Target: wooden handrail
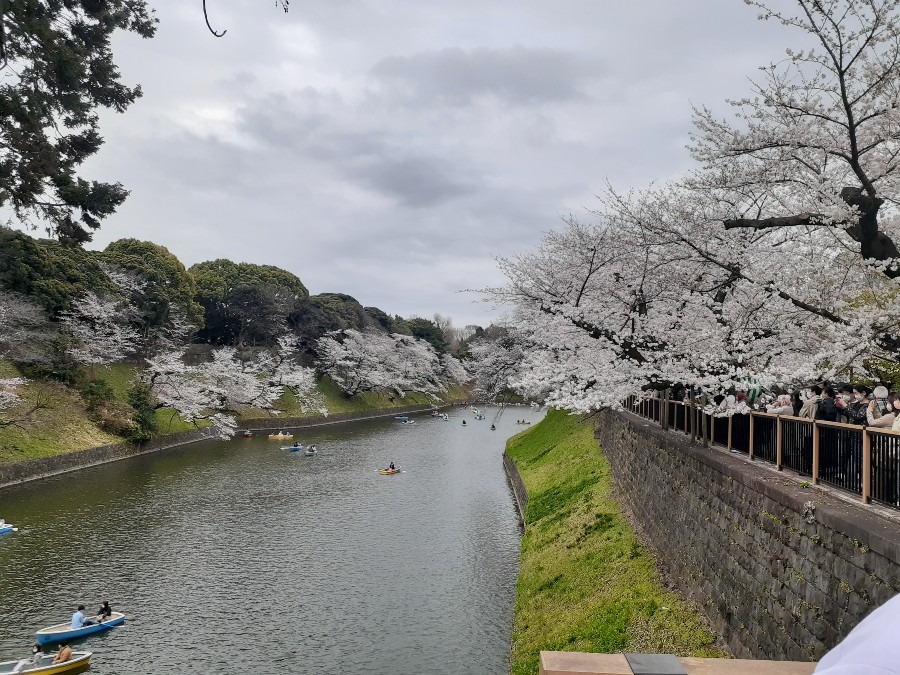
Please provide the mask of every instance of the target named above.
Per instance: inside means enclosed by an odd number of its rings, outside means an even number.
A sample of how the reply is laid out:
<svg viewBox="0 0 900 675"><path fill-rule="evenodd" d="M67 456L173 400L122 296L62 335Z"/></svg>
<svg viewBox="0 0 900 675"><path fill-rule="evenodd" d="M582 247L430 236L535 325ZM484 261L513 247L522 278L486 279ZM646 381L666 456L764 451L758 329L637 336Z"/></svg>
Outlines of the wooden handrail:
<svg viewBox="0 0 900 675"><path fill-rule="evenodd" d="M871 427L771 413L766 411L749 410L749 416L748 452L751 460L755 458L755 418L774 418L776 422L775 468L779 471L783 470L784 434L783 422L788 421L802 422L812 427L812 484L818 484L821 464L821 449L820 428L828 428L858 431L862 433L862 475L861 496L864 503L871 503L872 481L872 434L900 437L900 431L889 428ZM728 416L728 428L727 447L730 451L734 447L733 426L734 414L716 416L705 411L705 406L697 406L695 401L659 400L660 405L659 420L654 420L652 416L654 411L652 399L645 397L626 397L624 406L636 414L658 424L668 426L668 403L683 406L683 432L690 435L692 440L708 445L715 442L715 419Z"/></svg>

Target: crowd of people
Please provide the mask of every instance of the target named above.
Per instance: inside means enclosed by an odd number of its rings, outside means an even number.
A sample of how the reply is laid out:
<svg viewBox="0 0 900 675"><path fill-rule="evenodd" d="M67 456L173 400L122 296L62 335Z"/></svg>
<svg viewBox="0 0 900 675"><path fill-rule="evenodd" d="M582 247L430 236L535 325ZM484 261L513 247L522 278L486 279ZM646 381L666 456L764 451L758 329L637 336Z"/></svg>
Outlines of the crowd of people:
<svg viewBox="0 0 900 675"><path fill-rule="evenodd" d="M745 414L756 411L803 418L880 428L889 428L900 432L900 392L889 392L885 386L870 387L862 384L837 386L823 386L816 384L803 389L797 389L792 393L762 394L752 403L745 392L738 392L734 395L718 395L705 411L718 416Z"/></svg>

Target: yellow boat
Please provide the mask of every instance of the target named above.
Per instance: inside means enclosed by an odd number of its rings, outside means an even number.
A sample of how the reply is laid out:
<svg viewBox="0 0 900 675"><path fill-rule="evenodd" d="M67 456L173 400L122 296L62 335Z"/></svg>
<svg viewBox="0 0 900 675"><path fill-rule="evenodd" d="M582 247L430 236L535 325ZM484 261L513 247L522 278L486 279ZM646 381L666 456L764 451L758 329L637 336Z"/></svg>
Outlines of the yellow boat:
<svg viewBox="0 0 900 675"><path fill-rule="evenodd" d="M401 472L401 468L397 468L393 469L383 469L378 472L382 475L391 475L396 474Z"/></svg>
<svg viewBox="0 0 900 675"><path fill-rule="evenodd" d="M284 440L293 438L293 434L289 434L282 431L277 434L269 434L268 437L269 440Z"/></svg>
<svg viewBox="0 0 900 675"><path fill-rule="evenodd" d="M63 663L55 664L51 663L56 654L54 653L44 655L41 660L40 665L36 667L29 667L15 672L15 668L19 662L18 660L0 662L0 675L14 672L32 674L48 675L81 673L89 669L89 663L92 653L83 651L73 651L71 659Z"/></svg>

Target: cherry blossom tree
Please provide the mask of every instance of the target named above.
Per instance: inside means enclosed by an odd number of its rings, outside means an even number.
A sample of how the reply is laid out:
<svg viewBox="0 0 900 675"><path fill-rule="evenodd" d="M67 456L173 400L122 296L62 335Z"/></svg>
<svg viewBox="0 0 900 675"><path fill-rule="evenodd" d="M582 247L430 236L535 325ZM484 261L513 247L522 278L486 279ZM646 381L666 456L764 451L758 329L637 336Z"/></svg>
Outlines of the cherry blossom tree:
<svg viewBox="0 0 900 675"><path fill-rule="evenodd" d="M242 359L236 348L226 347L214 350L211 360L192 366L186 364L183 352L179 350L169 350L149 359L141 377L149 387L159 406L172 408L187 422L197 425L205 421L211 435L226 439L233 435L237 425L236 416L249 407L261 408L277 415L276 402L287 388L295 394L299 408L305 412L314 411L327 414L322 397L316 390L315 370L297 365L295 358L297 353L293 339L284 335L278 341L278 348L272 352L264 352L252 359Z"/></svg>
<svg viewBox="0 0 900 675"><path fill-rule="evenodd" d="M429 342L406 335L390 334L373 331L362 332L347 329L330 332L317 341L318 360L316 365L319 371L327 375L350 397L363 392L392 392L401 398L409 390L436 397L447 390L451 381L465 381L470 378L458 360L449 355L439 356Z"/></svg>
<svg viewBox="0 0 900 675"><path fill-rule="evenodd" d="M0 358L8 358L18 361L28 362L41 360L43 356L42 343L54 333L53 328L42 308L22 294L0 289Z"/></svg>
<svg viewBox="0 0 900 675"><path fill-rule="evenodd" d="M797 243L827 237L872 262L872 267L891 278L899 277L896 212L900 176L898 170L900 115L900 20L897 0L795 0L792 11L771 8L765 3L755 0L747 2L760 10L760 19L773 20L799 32L807 46L787 50L787 57L762 69L762 77L751 82L752 95L729 102L734 110L733 120L719 119L706 107L695 109L695 129L690 150L702 167L689 181L694 188L714 194L724 227L775 231L775 237L789 227Z"/></svg>
<svg viewBox="0 0 900 675"><path fill-rule="evenodd" d="M52 330L42 309L23 295L0 289L0 357L29 362L39 360L44 356L41 347L44 340L52 334ZM28 380L21 377L0 377L0 427L19 426L34 422L36 413L49 407L49 401L39 392L35 392L28 402L20 396L21 389L28 384Z"/></svg>
<svg viewBox="0 0 900 675"><path fill-rule="evenodd" d="M706 108L697 109L691 149L700 166L672 183L624 193L607 188L589 225L570 220L564 231L549 234L536 251L499 262L510 283L487 293L493 299L516 307L510 323L526 347L515 386L532 396L543 391L551 403L578 411L616 404L629 394L679 383L712 392L739 389L750 374L771 386L822 379L864 370L872 359L895 362L900 351L898 293L897 155L900 151L900 19L896 0L795 0L791 14L751 1L766 18L800 30L813 46L789 51L787 59L765 69L751 96L734 102L734 120L719 120Z"/></svg>
<svg viewBox="0 0 900 675"><path fill-rule="evenodd" d="M72 309L61 313L60 322L62 331L72 338L73 343L67 354L76 362L88 365L93 369L99 365L105 365L122 360L137 349L138 333L129 324L131 306L120 297L116 296L101 297L89 290L74 302Z"/></svg>
<svg viewBox="0 0 900 675"><path fill-rule="evenodd" d="M514 331L504 331L504 334L495 339L482 338L472 341L469 347L469 357L467 361L475 376L475 397L493 402L500 395L511 388L514 381L518 381L526 347L522 342L520 334Z"/></svg>

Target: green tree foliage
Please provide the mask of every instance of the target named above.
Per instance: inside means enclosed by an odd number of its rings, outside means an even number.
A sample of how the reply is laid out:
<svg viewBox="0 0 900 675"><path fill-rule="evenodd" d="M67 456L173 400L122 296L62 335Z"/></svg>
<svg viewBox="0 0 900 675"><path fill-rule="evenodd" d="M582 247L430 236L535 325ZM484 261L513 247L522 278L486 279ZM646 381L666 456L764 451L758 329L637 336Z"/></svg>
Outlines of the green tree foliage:
<svg viewBox="0 0 900 675"><path fill-rule="evenodd" d="M132 239L121 239L108 245L100 257L102 261L135 275L145 285L140 291L132 294L131 300L142 317L143 328L164 326L171 320L173 313L179 314L196 326L201 327L203 323L203 307L195 301L196 285L193 277L179 260L165 248L151 242Z"/></svg>
<svg viewBox="0 0 900 675"><path fill-rule="evenodd" d="M376 307L364 307L364 310L368 316L374 320L381 328L390 333L394 333L394 320L387 313Z"/></svg>
<svg viewBox="0 0 900 675"><path fill-rule="evenodd" d="M448 345L443 332L433 321L422 318L414 318L406 321L408 327L414 337L427 341L440 353L446 353L448 349Z"/></svg>
<svg viewBox="0 0 900 675"><path fill-rule="evenodd" d="M123 202L128 193L121 184L85 180L75 175L77 167L96 152L103 142L99 132L99 108L108 108L121 113L142 94L139 87L129 88L120 81L120 73L113 59L110 37L118 28L148 38L154 35L157 21L143 0L0 0L0 62L4 76L0 89L0 206L10 209L19 220L33 227L39 219L65 243L79 244L90 240L92 231Z"/></svg>
<svg viewBox="0 0 900 675"><path fill-rule="evenodd" d="M100 291L113 289L112 284L103 273L96 253L66 246L57 241L33 238L24 233L0 227L0 286L27 295L35 302L43 306L52 314L69 308L76 297L88 290Z"/></svg>
<svg viewBox="0 0 900 675"><path fill-rule="evenodd" d="M128 402L134 411L133 418L134 426L126 436L130 442L141 443L149 441L156 432L158 427L156 413L157 406L149 386L137 380L127 393Z"/></svg>
<svg viewBox="0 0 900 675"><path fill-rule="evenodd" d="M294 274L273 266L238 263L223 259L196 264L188 270L196 282L196 300L205 310L205 327L197 333L200 340L211 343L239 346L244 344L271 345L281 329L288 315L297 302L309 297L308 290Z"/></svg>
<svg viewBox="0 0 900 675"><path fill-rule="evenodd" d="M312 298L304 298L296 303L288 316L288 324L296 336L298 349L309 358L316 356L316 341L328 332L340 329L341 323L337 317L330 313Z"/></svg>
<svg viewBox="0 0 900 675"><path fill-rule="evenodd" d="M339 329L346 329L361 330L372 323L372 320L358 301L351 296L339 293L323 293L310 297L310 302L318 306L336 321Z"/></svg>

